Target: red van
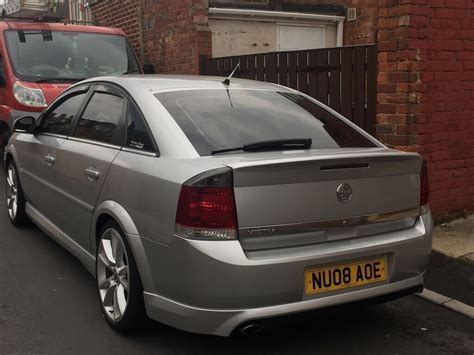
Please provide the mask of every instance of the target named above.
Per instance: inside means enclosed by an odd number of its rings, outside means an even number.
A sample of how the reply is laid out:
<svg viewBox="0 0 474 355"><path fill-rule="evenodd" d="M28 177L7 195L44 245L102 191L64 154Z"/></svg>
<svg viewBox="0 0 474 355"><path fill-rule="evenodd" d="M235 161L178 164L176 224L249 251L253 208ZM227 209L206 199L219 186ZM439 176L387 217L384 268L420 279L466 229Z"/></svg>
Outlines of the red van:
<svg viewBox="0 0 474 355"><path fill-rule="evenodd" d="M24 22L8 21L2 21L0 27L0 153L6 144L11 131L12 124L15 119L22 116L36 116L53 100L63 91L74 83L90 77L117 75L142 72L135 55L127 40L124 32L118 29L101 27L72 25L61 23ZM153 68L148 65L148 71L152 72Z"/></svg>

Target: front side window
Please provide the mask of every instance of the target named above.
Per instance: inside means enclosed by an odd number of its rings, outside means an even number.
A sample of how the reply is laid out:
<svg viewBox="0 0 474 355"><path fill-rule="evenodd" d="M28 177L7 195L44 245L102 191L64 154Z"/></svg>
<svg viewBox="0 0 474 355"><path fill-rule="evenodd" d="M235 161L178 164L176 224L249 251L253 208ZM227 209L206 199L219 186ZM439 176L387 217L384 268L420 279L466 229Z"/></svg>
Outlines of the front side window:
<svg viewBox="0 0 474 355"><path fill-rule="evenodd" d="M73 119L79 110L87 94L88 93L80 93L69 97L64 101L50 111L45 114L44 118L41 123L40 131L42 132L67 136L69 133Z"/></svg>
<svg viewBox="0 0 474 355"><path fill-rule="evenodd" d="M133 104L130 103L127 118L127 142L126 146L130 148L139 150L144 151L153 152L154 150L152 141L146 126L142 119L138 110Z"/></svg>
<svg viewBox="0 0 474 355"><path fill-rule="evenodd" d="M121 97L106 93L95 93L90 100L79 121L75 135L76 137L106 143L113 143L116 134L118 133L116 128L123 114L124 103L124 99Z"/></svg>
<svg viewBox="0 0 474 355"><path fill-rule="evenodd" d="M218 150L239 147L248 144L271 140L294 139L312 139L311 149L346 148L359 147L377 147L374 143L342 120L300 94L272 91L237 89L226 90L223 85L223 89L179 91L155 94L155 96L165 107L181 128L200 155L209 155Z"/></svg>
<svg viewBox="0 0 474 355"><path fill-rule="evenodd" d="M50 81L77 80L100 76L119 75L129 72L139 72L139 66L127 41L124 36L107 34L61 31L21 30L9 30L4 33L11 63L16 75L22 80L32 82Z"/></svg>

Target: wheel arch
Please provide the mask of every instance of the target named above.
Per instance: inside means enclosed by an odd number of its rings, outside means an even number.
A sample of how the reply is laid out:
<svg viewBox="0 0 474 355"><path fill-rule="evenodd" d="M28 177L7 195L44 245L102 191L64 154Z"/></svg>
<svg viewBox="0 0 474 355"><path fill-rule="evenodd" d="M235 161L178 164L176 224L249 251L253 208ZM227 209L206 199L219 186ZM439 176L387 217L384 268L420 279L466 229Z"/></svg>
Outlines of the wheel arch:
<svg viewBox="0 0 474 355"><path fill-rule="evenodd" d="M90 234L91 251L96 252L100 235L100 231L107 221L111 220L117 223L123 232L126 239L132 251L139 272L143 287L145 292L154 292L155 288L147 260L146 254L137 227L133 220L125 208L116 202L112 201L104 201L96 208L92 222Z"/></svg>

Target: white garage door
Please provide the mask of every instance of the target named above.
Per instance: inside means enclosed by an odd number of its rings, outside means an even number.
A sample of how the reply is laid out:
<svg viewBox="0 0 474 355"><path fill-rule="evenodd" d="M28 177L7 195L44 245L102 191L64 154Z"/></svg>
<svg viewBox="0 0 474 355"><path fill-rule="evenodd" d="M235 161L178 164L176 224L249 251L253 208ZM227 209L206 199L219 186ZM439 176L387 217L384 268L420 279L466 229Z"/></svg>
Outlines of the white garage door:
<svg viewBox="0 0 474 355"><path fill-rule="evenodd" d="M278 25L278 50L280 51L321 48L325 47L325 28L323 27L302 26L282 25Z"/></svg>

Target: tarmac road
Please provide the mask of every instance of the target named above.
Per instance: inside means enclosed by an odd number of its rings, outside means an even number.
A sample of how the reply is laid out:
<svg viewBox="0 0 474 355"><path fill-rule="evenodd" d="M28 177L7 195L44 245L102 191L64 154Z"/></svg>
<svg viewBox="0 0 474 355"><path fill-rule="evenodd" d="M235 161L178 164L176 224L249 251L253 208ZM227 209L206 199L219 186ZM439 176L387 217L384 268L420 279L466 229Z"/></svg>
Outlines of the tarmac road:
<svg viewBox="0 0 474 355"><path fill-rule="evenodd" d="M113 332L102 317L99 307L93 278L73 256L35 227L16 229L9 222L6 214L5 203L4 174L0 174L0 354L19 353L98 353L109 354L154 353L204 353L221 352L228 353L259 352L296 353L303 352L334 353L347 352L397 354L474 353L474 320L414 296L388 303L374 306L358 306L309 314L295 322L279 322L272 328L250 337L221 338L191 334L157 324L144 333L126 336ZM449 272L443 273L442 268L437 268L442 273L438 276L451 283ZM454 280L459 288L466 287L461 278Z"/></svg>

